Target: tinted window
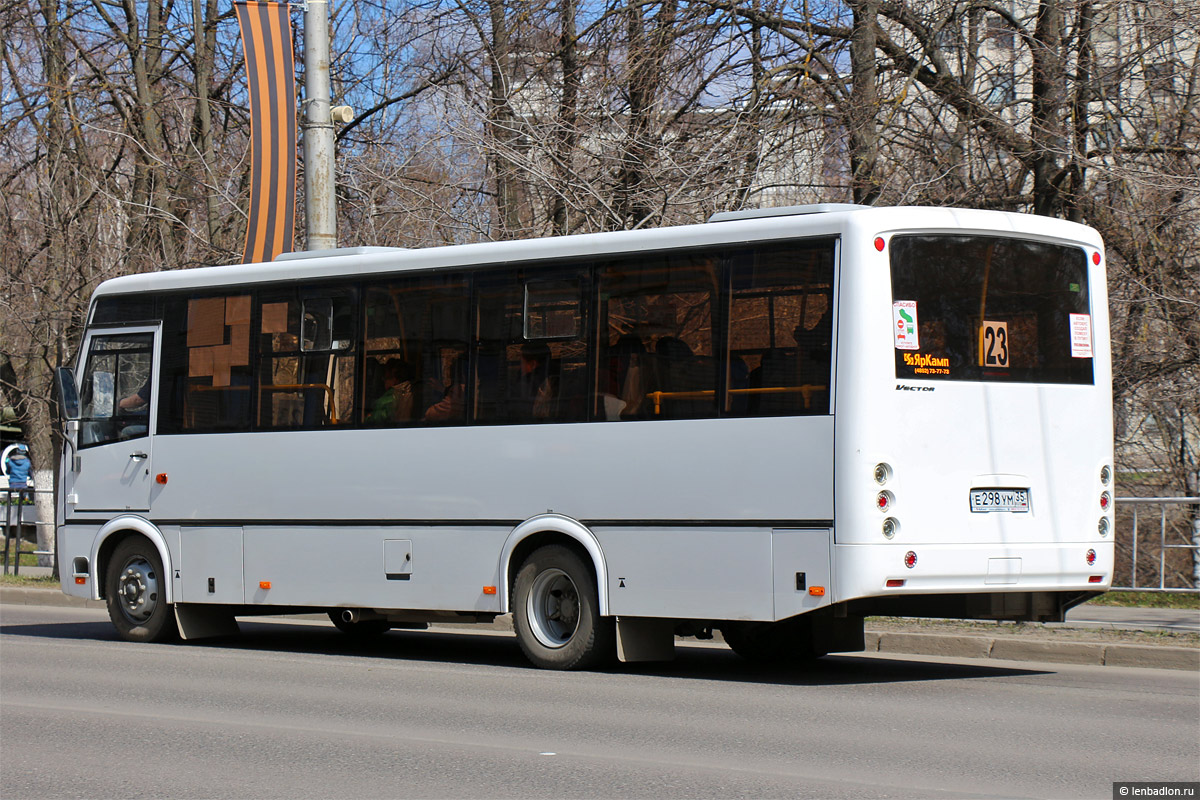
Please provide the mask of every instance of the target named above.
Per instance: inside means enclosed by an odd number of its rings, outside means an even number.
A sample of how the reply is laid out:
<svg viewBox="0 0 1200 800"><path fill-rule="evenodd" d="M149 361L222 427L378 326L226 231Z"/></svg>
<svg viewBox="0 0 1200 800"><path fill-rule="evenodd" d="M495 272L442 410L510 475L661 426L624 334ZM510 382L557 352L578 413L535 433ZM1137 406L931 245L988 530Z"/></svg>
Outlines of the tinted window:
<svg viewBox="0 0 1200 800"><path fill-rule="evenodd" d="M164 304L162 386L160 390L158 432L163 433L248 430L251 421L252 383L250 342L251 298L249 294L238 294L169 299Z"/></svg>
<svg viewBox="0 0 1200 800"><path fill-rule="evenodd" d="M732 261L727 388L724 404L724 413L735 416L828 414L833 325L833 242L819 242L749 250L736 254Z"/></svg>
<svg viewBox="0 0 1200 800"><path fill-rule="evenodd" d="M132 323L155 321L159 318L154 297L140 294L138 295L127 295L105 296L98 299L92 320L93 325Z"/></svg>
<svg viewBox="0 0 1200 800"><path fill-rule="evenodd" d="M466 421L467 382L466 377L469 325L469 283L463 275L433 275L404 279L370 286L365 292L364 347L364 418L367 425L452 424Z"/></svg>
<svg viewBox="0 0 1200 800"><path fill-rule="evenodd" d="M476 279L476 333L474 417L477 421L522 423L584 420L587 412L587 348L582 299L586 282L583 270L569 268L560 270L536 270L532 279L520 270L481 274Z"/></svg>
<svg viewBox="0 0 1200 800"><path fill-rule="evenodd" d="M354 333L357 295L353 289L315 288L300 291L264 292L258 301L258 427L262 429L344 426L355 422L356 337Z"/></svg>
<svg viewBox="0 0 1200 800"><path fill-rule="evenodd" d="M719 369L714 323L721 278L721 259L717 253L653 256L604 264L598 269L599 321L596 418L610 420L688 418L717 416L716 393Z"/></svg>
<svg viewBox="0 0 1200 800"><path fill-rule="evenodd" d="M891 244L893 331L896 377L906 378L1091 384L1093 380L1092 335L1085 254L1081 249L999 237L933 235L893 237Z"/></svg>
<svg viewBox="0 0 1200 800"><path fill-rule="evenodd" d="M158 432L173 433L372 426L506 424L828 414L832 363L834 238L647 254L587 262L530 264L457 273L403 275L364 283L266 287L161 299L163 363Z"/></svg>

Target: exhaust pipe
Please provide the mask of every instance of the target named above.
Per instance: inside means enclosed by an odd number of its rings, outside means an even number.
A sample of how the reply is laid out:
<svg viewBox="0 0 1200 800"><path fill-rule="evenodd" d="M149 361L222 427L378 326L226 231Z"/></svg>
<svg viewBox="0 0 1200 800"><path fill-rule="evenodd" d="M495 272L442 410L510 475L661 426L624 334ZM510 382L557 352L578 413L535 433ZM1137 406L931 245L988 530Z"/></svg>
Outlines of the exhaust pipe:
<svg viewBox="0 0 1200 800"><path fill-rule="evenodd" d="M341 614L342 621L351 624L358 623L361 619L361 612L357 609L346 609Z"/></svg>

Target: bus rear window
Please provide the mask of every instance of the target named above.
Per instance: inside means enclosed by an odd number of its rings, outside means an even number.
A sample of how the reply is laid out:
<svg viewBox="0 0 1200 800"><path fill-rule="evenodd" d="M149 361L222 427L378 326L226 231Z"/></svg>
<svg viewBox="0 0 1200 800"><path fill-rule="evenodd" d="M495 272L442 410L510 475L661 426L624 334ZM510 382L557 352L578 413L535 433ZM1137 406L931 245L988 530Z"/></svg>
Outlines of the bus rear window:
<svg viewBox="0 0 1200 800"><path fill-rule="evenodd" d="M891 241L893 340L896 378L1083 384L1093 384L1093 331L1089 307L1086 256L1081 248L996 237L953 235L896 235Z"/></svg>

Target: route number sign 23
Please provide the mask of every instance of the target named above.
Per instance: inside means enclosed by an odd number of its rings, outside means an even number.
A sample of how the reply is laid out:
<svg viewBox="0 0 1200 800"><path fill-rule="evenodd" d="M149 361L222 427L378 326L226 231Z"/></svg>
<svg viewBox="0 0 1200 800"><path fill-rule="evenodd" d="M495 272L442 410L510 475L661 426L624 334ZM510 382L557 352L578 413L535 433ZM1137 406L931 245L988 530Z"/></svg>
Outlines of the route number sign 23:
<svg viewBox="0 0 1200 800"><path fill-rule="evenodd" d="M1001 322L984 320L979 330L979 366L986 368L1009 368L1009 344L1007 330L1007 323Z"/></svg>

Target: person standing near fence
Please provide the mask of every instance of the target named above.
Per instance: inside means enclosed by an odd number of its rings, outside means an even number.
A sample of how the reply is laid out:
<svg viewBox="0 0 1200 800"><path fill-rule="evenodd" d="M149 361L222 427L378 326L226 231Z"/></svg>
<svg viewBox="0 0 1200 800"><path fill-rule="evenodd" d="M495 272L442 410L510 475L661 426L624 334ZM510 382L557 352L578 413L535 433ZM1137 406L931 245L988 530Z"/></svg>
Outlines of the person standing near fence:
<svg viewBox="0 0 1200 800"><path fill-rule="evenodd" d="M21 444L12 448L4 459L4 469L8 479L7 501L2 518L4 534L4 570L6 575L9 567L9 548L10 530L15 522L17 532L15 558L19 561L21 550L21 540L19 532L21 523L22 507L26 502L32 502L32 492L29 486L29 477L32 470L27 445Z"/></svg>
<svg viewBox="0 0 1200 800"><path fill-rule="evenodd" d="M10 490L27 490L29 486L29 477L31 470L31 464L28 454L28 450L26 445L21 444L16 446L9 454L5 460L5 471L8 477L8 486Z"/></svg>

